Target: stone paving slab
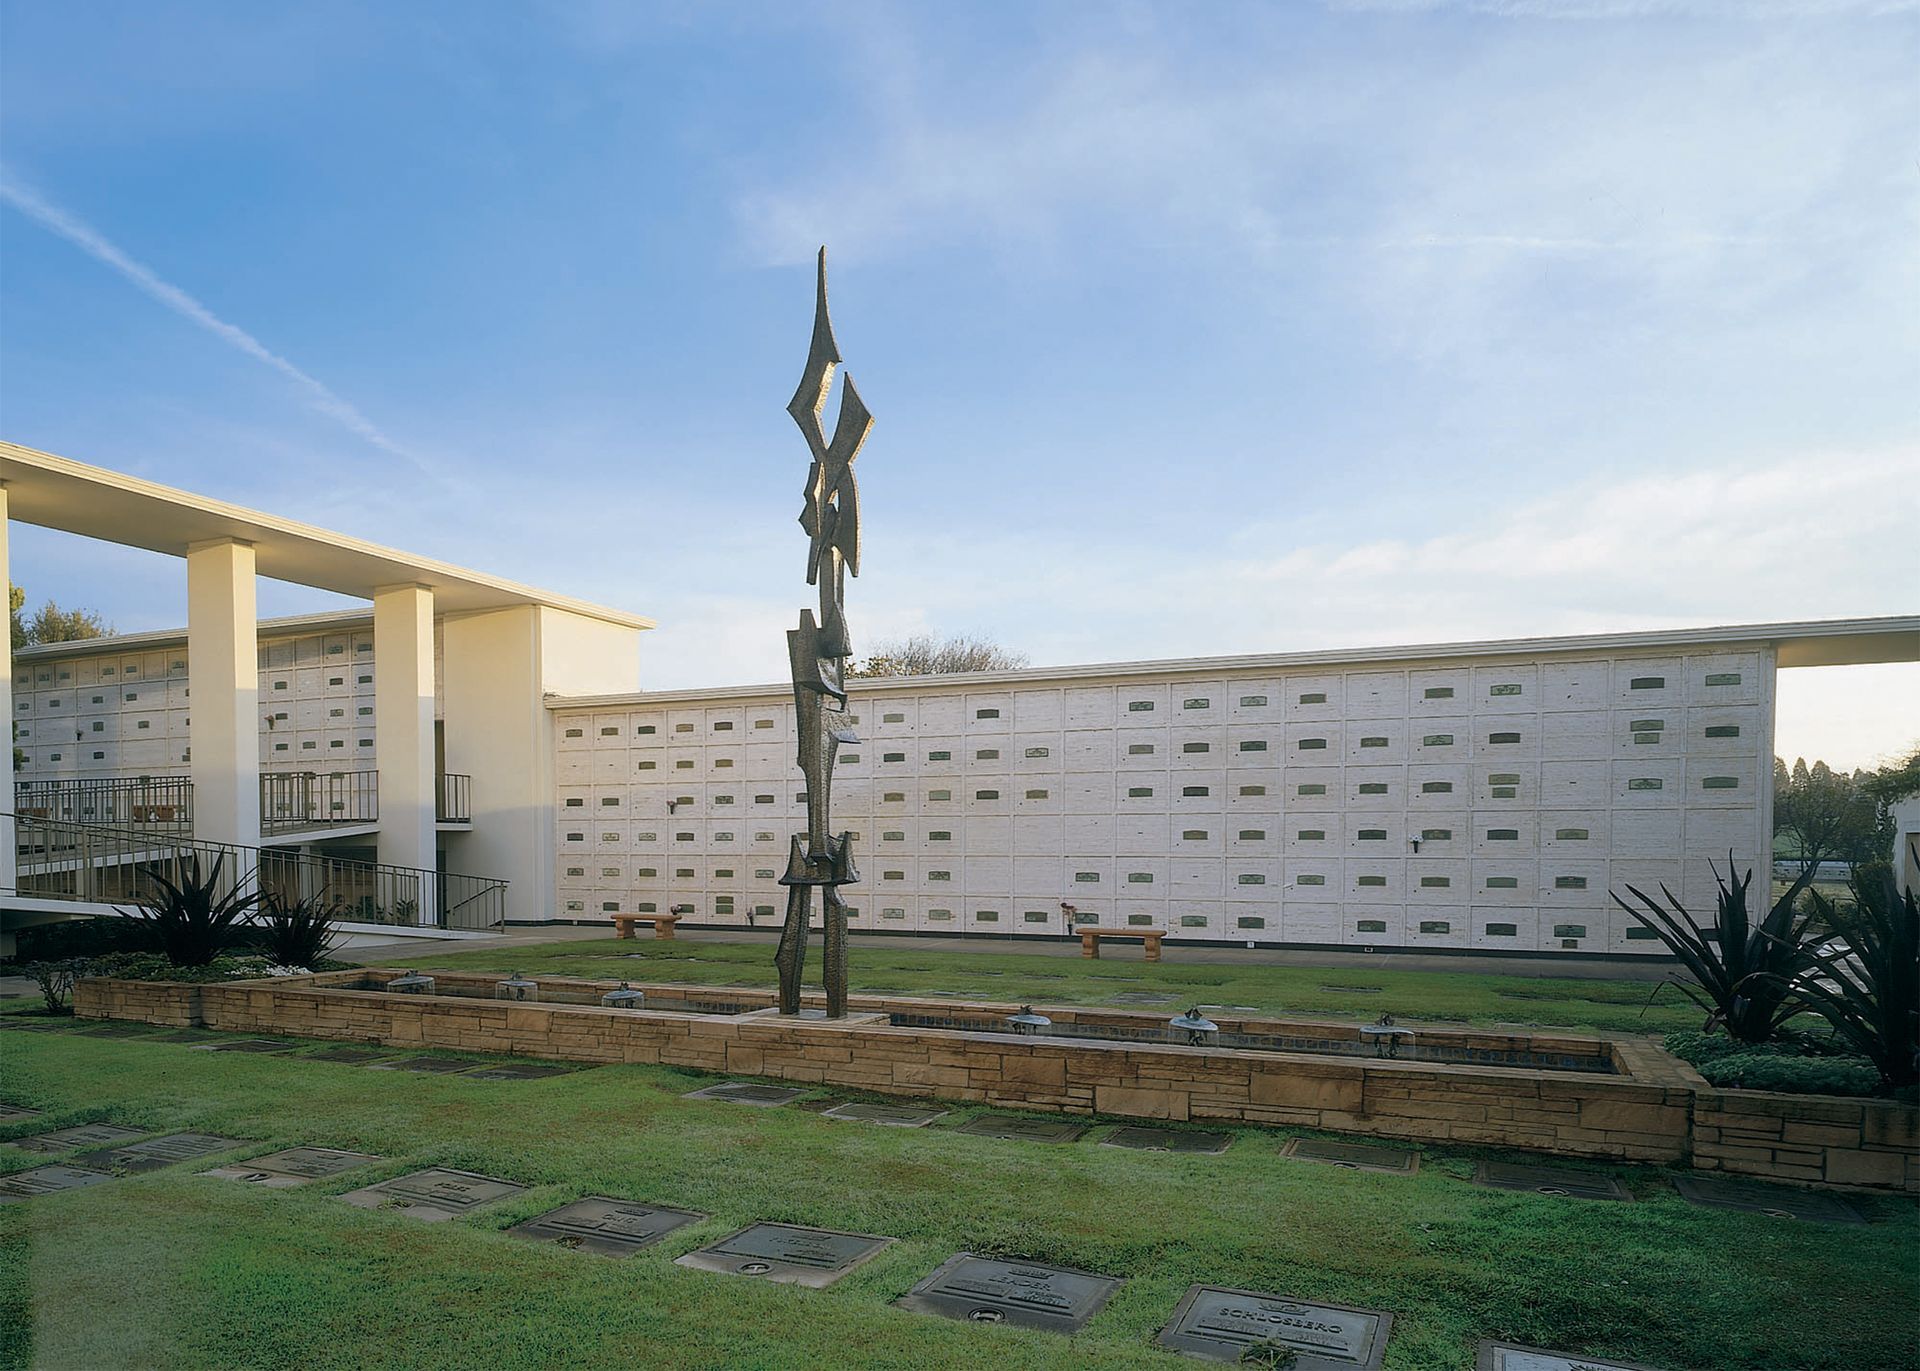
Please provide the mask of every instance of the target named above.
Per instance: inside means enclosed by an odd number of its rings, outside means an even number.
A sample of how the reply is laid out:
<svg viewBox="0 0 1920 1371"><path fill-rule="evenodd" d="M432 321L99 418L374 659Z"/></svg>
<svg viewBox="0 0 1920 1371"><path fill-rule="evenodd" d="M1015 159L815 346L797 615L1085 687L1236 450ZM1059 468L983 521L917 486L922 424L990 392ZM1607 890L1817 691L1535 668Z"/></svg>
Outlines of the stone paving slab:
<svg viewBox="0 0 1920 1371"><path fill-rule="evenodd" d="M1209 1361L1288 1367L1290 1371L1379 1371L1385 1355L1393 1315L1384 1311L1297 1300L1288 1296L1198 1284L1191 1286L1156 1339L1164 1348Z"/></svg>

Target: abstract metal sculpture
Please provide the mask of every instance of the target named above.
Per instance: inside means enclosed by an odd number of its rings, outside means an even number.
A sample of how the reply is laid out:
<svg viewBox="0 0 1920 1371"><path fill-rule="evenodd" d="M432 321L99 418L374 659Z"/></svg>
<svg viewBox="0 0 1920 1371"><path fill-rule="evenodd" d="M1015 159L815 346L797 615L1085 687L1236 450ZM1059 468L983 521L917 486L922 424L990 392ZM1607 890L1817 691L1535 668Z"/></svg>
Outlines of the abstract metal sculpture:
<svg viewBox="0 0 1920 1371"><path fill-rule="evenodd" d="M846 709L845 666L852 649L844 615L844 576L859 572L859 503L852 465L873 423L848 375L831 441L825 435L820 418L840 358L828 313L824 246L818 260L816 311L807 365L788 409L807 441L812 457L800 522L811 538L806 579L819 589L819 618L804 608L797 629L786 633L796 708L799 766L806 781L807 833L792 835L787 871L779 883L789 888L785 921L776 956L781 1014L798 1014L814 887L821 890L824 944L823 979L829 1019L845 1017L847 992L846 912L838 890L859 880L853 859L851 833L832 834L830 807L833 769L839 745L856 741Z"/></svg>

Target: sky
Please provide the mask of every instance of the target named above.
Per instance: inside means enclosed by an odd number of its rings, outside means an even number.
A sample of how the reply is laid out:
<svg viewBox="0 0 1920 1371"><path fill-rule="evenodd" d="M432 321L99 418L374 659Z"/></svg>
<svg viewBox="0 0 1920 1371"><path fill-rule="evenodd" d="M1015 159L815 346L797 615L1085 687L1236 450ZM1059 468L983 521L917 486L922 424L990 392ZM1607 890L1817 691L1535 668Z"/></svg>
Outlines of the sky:
<svg viewBox="0 0 1920 1371"><path fill-rule="evenodd" d="M785 629L809 600L798 515L807 450L784 410L806 357L815 249L828 244L836 336L877 424L861 458L864 570L847 595L856 647L918 631L989 634L1039 665L1902 613L1920 610L1920 5L1893 0L1354 0L1350 3L512 4L0 3L0 433L11 440L653 616L640 667L649 689L783 678ZM1920 666L1783 673L1779 749L1864 766L1920 740ZM97 607L125 632L184 622L184 572L166 559L15 526L12 575L32 596ZM326 594L263 582L263 614L329 608Z"/></svg>

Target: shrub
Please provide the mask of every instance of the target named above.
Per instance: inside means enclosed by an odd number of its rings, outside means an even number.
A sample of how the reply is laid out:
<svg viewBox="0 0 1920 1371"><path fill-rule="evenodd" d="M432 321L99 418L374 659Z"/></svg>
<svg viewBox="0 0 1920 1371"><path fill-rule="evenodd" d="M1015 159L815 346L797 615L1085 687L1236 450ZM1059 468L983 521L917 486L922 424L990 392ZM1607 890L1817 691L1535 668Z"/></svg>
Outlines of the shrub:
<svg viewBox="0 0 1920 1371"><path fill-rule="evenodd" d="M211 872L202 880L198 855L188 853L178 859L178 884L156 870L150 874L163 893L157 897L146 897L130 914L144 921L160 949L175 966L199 966L208 964L222 951L242 938L248 913L261 899L257 891L243 894L238 884L223 892L221 877L225 857L216 859Z"/></svg>
<svg viewBox="0 0 1920 1371"><path fill-rule="evenodd" d="M256 919L253 943L266 958L278 965L315 970L322 968L335 937L335 924L342 912L337 901L328 900L323 892L289 901L274 893L268 894Z"/></svg>
<svg viewBox="0 0 1920 1371"><path fill-rule="evenodd" d="M1834 928L1846 942L1844 949L1811 954L1790 987L1831 1023L1837 1036L1874 1064L1885 1086L1899 1091L1920 1084L1920 902L1913 891L1897 892L1889 872L1855 872L1851 907L1839 905L1816 892L1810 896L1816 916Z"/></svg>
<svg viewBox="0 0 1920 1371"><path fill-rule="evenodd" d="M1707 1061L1699 1066L1700 1074L1714 1087L1847 1096L1869 1096L1881 1089L1880 1073L1872 1061L1863 1057L1807 1057L1768 1052L1740 1052Z"/></svg>
<svg viewBox="0 0 1920 1371"><path fill-rule="evenodd" d="M46 1012L55 1015L67 1015L72 1013L71 994L74 982L78 977L87 973L89 964L86 959L73 958L58 960L32 962L25 967L26 974L34 979L41 992Z"/></svg>
<svg viewBox="0 0 1920 1371"><path fill-rule="evenodd" d="M222 955L202 966L177 966L160 953L122 953L107 956L92 963L87 974L125 979L201 983L303 974L305 969L278 965L263 956L251 955L240 956Z"/></svg>
<svg viewBox="0 0 1920 1371"><path fill-rule="evenodd" d="M1794 904L1813 879L1808 868L1757 925L1747 907L1753 871L1741 877L1734 871L1731 852L1727 874L1714 873L1719 888L1711 938L1665 886L1660 887L1668 908L1630 885L1626 890L1644 908L1636 908L1614 893L1615 903L1655 934L1687 969L1695 984L1667 981L1707 1012L1706 1031L1722 1025L1733 1038L1745 1043L1762 1043L1776 1036L1782 1024L1804 1008L1791 978L1809 962L1805 942L1808 916L1795 917Z"/></svg>
<svg viewBox="0 0 1920 1371"><path fill-rule="evenodd" d="M17 934L16 961L24 965L31 962L89 958L113 952L136 950L150 945L151 933L141 920L108 916L73 919L20 929Z"/></svg>

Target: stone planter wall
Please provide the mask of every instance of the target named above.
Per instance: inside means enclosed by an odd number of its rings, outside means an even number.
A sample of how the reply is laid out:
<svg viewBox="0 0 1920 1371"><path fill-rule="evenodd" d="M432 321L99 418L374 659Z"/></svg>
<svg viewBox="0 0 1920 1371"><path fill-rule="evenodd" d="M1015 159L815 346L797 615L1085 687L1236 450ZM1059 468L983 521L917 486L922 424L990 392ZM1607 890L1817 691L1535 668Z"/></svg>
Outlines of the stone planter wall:
<svg viewBox="0 0 1920 1371"><path fill-rule="evenodd" d="M401 973L353 971L311 977L194 986L90 979L75 987L75 1011L84 1017L136 1019L244 1032L601 1063L637 1062L1034 1110L1196 1122L1293 1126L1403 1140L1495 1146L1606 1160L1675 1164L1783 1180L1920 1192L1920 1112L1908 1104L1712 1090L1691 1069L1648 1041L1421 1029L1421 1037L1487 1048L1610 1055L1616 1075L1279 1052L1217 1051L1157 1042L1070 1041L925 1027L891 1027L887 1013L999 1016L1010 1006L854 996L846 1022L780 1019L765 991L731 988L642 985L650 995L738 1005L748 1012L725 1016L344 989ZM1057 1024L1160 1025L1164 1015L1047 1007ZM1223 1028L1349 1036L1356 1027L1303 1021L1222 1020ZM489 990L498 977L435 973L441 986ZM603 990L613 984L543 978L543 986Z"/></svg>

